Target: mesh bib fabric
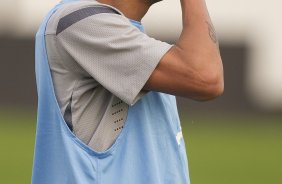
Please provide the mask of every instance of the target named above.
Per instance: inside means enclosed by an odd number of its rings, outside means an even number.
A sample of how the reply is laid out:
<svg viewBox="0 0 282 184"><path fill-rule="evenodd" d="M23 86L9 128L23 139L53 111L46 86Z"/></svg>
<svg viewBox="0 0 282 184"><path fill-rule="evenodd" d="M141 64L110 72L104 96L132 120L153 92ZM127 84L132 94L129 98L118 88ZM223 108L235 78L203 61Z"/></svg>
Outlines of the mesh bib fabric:
<svg viewBox="0 0 282 184"><path fill-rule="evenodd" d="M126 121L123 129L113 145L104 152L96 152L79 140L69 129L60 111L58 103L56 99L46 52L44 33L46 28L46 24L51 15L64 3L70 3L75 0L65 0L52 9L43 22L36 36L36 75L38 95L38 113L35 152L32 181L33 184L146 184L189 184L188 166L187 161L184 141L182 137L181 128L177 110L175 97L170 95L156 92L149 92L134 105L129 107Z"/></svg>

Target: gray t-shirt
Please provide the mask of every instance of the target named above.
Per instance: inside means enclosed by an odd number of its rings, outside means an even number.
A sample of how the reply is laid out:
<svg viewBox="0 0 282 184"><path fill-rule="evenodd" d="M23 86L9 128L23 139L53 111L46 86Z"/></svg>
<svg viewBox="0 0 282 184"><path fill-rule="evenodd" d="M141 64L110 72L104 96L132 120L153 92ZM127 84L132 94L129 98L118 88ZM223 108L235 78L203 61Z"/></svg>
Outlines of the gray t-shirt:
<svg viewBox="0 0 282 184"><path fill-rule="evenodd" d="M56 95L63 117L70 128L77 137L96 151L104 151L112 145L123 128L126 118L129 105L134 105L145 93L142 89L148 79L163 56L172 47L168 44L149 37L134 26L130 22L120 11L112 7L90 0L82 0L64 5L49 20L46 31L46 47Z"/></svg>

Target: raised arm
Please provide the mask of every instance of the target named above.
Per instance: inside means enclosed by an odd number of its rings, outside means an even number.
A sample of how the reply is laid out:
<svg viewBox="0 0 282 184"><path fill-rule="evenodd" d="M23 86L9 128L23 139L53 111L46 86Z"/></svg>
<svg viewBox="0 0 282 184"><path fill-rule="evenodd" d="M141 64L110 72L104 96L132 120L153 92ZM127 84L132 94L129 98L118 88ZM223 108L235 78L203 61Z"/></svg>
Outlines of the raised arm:
<svg viewBox="0 0 282 184"><path fill-rule="evenodd" d="M190 98L196 100L209 100L221 95L224 89L223 74L223 68L217 40L215 31L210 18L206 5L205 0L181 0L183 23L183 29L180 38L172 48L165 54L145 85L143 89L158 91L176 95Z"/></svg>

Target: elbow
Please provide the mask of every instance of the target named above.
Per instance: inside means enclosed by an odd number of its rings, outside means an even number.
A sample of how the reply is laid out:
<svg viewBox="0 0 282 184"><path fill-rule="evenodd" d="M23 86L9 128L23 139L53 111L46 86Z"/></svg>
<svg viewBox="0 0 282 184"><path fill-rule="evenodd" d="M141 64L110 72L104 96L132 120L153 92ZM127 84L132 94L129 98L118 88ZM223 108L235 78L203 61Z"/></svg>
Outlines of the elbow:
<svg viewBox="0 0 282 184"><path fill-rule="evenodd" d="M219 76L216 81L214 79L209 82L209 83L207 82L205 83L204 88L202 88L201 94L197 100L200 101L205 101L212 100L216 98L221 96L224 92L224 83L223 76ZM208 80L209 79L205 80L208 81Z"/></svg>
<svg viewBox="0 0 282 184"><path fill-rule="evenodd" d="M221 69L219 70L215 70L207 72L206 73L206 74L201 76L201 79L199 79L200 86L198 90L199 90L194 100L201 101L205 101L212 100L223 95L224 91L224 83L223 70Z"/></svg>
<svg viewBox="0 0 282 184"><path fill-rule="evenodd" d="M224 76L222 60L219 51L217 47L210 48L212 49L207 48L194 51L191 55L187 56L187 52L180 51L182 57L180 57L183 64L183 67L186 72L184 76L185 81L184 96L192 99L198 101L206 101L214 99L221 96L224 92Z"/></svg>
<svg viewBox="0 0 282 184"><path fill-rule="evenodd" d="M208 85L206 85L206 87L198 91L198 93L193 99L197 101L207 101L212 100L221 96L224 92L224 83L222 82L217 82L219 83Z"/></svg>
<svg viewBox="0 0 282 184"><path fill-rule="evenodd" d="M224 83L222 78L222 82L219 83L217 87L217 89L215 89L214 94L214 98L222 96L224 92Z"/></svg>
<svg viewBox="0 0 282 184"><path fill-rule="evenodd" d="M206 88L204 92L206 94L199 100L204 101L212 100L214 99L221 96L224 92L224 85L223 81L212 85L211 86Z"/></svg>

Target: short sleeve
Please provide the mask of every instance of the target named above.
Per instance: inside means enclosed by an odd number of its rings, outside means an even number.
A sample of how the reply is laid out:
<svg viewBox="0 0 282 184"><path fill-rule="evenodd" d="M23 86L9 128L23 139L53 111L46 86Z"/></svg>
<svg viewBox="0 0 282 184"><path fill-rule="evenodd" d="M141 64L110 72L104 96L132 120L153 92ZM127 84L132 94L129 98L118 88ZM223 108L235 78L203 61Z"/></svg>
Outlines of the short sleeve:
<svg viewBox="0 0 282 184"><path fill-rule="evenodd" d="M150 76L163 56L171 47L171 45L154 39L149 37L131 24L127 18L119 14L105 13L101 13L83 19L73 24L57 35L57 39L65 50L83 69L105 88L113 94L128 104L133 105L139 98L142 93L142 89Z"/></svg>

